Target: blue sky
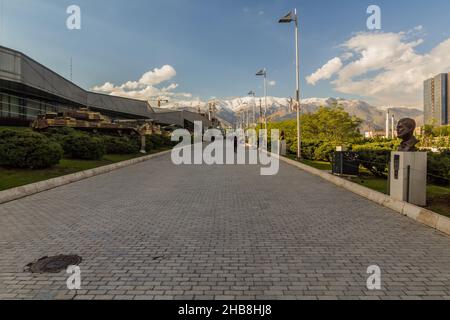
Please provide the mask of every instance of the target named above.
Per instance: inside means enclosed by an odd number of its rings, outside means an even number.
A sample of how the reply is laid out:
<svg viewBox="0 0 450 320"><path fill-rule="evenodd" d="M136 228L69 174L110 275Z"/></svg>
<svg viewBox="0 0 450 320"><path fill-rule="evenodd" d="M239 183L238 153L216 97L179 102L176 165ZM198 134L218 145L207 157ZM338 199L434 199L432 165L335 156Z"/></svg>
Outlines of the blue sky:
<svg viewBox="0 0 450 320"><path fill-rule="evenodd" d="M87 89L108 82L118 86L127 82L139 80L144 73L169 64L176 72L176 76L153 85L160 89L173 83L179 86L171 91L187 93L199 98L243 96L252 89L261 95L262 83L253 73L266 66L270 80L277 82L269 88L269 95L284 97L294 95L294 59L293 26L277 24L277 19L295 7L299 9L301 24L302 97L336 97L359 98L379 104L399 104L419 106L419 85L424 79L409 80L405 87L394 92L387 89L367 90L371 85L377 86L383 78L395 79L391 72L411 74L411 78L421 78L436 72L450 72L450 65L446 62L438 66L426 60L426 55L450 37L450 2L446 0L414 1L401 0L387 1L344 0L340 1L320 0L297 1L281 0L148 0L2 0L0 44L22 51L64 76L69 77L69 60L73 56L74 72L73 81ZM349 78L344 66L355 63L362 68L358 57L368 48L359 46L372 34L378 37L372 40L384 43L386 34L398 35L404 32L382 50L393 51L376 67L371 66L353 73ZM382 31L369 31L366 27L366 9L371 4L379 5L382 11ZM82 30L68 30L65 25L67 17L66 8L72 4L79 5L82 11ZM319 76L314 85L304 79L333 59L339 68L329 78ZM409 66L391 65L392 60L403 61L404 54L412 51ZM358 35L362 35L353 46L341 46ZM424 70L416 70L414 61L423 61ZM399 53L396 48L418 40ZM346 60L342 58L352 52L353 59ZM410 98L412 85L414 98ZM333 83L337 78L342 80L338 83Z"/></svg>

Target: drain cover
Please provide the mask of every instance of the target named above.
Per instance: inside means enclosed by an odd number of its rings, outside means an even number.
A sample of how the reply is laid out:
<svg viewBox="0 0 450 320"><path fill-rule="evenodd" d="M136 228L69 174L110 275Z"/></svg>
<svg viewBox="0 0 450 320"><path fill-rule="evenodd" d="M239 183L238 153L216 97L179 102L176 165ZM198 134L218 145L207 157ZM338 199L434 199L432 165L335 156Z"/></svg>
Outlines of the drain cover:
<svg viewBox="0 0 450 320"><path fill-rule="evenodd" d="M79 265L83 259L81 257L74 255L59 255L52 257L44 257L35 262L31 263L26 266L26 271L33 273L58 273L64 270L68 267L72 265Z"/></svg>

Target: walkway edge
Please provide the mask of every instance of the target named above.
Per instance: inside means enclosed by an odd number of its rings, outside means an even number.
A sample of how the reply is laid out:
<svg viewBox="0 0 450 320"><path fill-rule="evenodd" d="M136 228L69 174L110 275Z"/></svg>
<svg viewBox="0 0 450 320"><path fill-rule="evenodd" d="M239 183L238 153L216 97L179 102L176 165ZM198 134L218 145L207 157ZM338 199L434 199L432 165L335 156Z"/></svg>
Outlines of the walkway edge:
<svg viewBox="0 0 450 320"><path fill-rule="evenodd" d="M72 174L59 177L10 189L0 192L0 204L2 204L16 200L62 186L76 182L99 175L104 174L149 160L158 157L171 153L173 151L171 150L161 152L128 160L112 164L74 173Z"/></svg>
<svg viewBox="0 0 450 320"><path fill-rule="evenodd" d="M450 236L450 219L434 212L402 201L396 200L384 194L368 188L331 174L287 158L279 156L279 158L284 162L296 167L307 172L320 177L336 185L344 188L352 192L410 218L422 224L444 233Z"/></svg>

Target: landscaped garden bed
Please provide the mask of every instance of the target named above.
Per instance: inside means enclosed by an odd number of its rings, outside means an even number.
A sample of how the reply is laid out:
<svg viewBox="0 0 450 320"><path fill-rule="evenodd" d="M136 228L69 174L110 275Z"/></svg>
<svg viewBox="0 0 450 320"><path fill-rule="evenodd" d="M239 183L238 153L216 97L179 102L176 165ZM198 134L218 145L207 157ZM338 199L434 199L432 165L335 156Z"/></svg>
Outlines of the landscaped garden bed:
<svg viewBox="0 0 450 320"><path fill-rule="evenodd" d="M123 137L93 134L89 134L71 129L51 130L44 133L37 133L28 128L12 127L0 127L0 191L83 171L124 161L146 155L139 153L140 147L136 137ZM153 154L170 149L171 145L170 137L155 135L147 139L147 154Z"/></svg>
<svg viewBox="0 0 450 320"><path fill-rule="evenodd" d="M302 139L302 163L320 170L332 172L333 153L337 146L345 146L347 150L357 154L360 163L359 170L360 174L356 177L346 177L351 181L377 191L388 194L388 167L391 152L398 149L400 139L371 138L369 139L363 138L358 128L361 121L344 112L340 106L329 108L321 108L316 112L301 115ZM428 156L428 164L427 209L450 217L450 147L449 142L450 126L433 129L426 127L419 146L423 150L429 150ZM288 148L288 158L295 160L297 151L297 142L296 119L268 124L269 131L274 128L284 132Z"/></svg>

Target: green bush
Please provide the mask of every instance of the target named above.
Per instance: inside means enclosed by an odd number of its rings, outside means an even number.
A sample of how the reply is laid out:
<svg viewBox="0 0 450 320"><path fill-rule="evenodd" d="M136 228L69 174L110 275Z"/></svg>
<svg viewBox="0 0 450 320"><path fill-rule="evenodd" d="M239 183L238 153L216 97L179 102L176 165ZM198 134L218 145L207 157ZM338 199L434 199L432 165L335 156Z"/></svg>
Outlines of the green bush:
<svg viewBox="0 0 450 320"><path fill-rule="evenodd" d="M446 151L448 152L443 152L439 154L435 153L428 153L428 182L436 184L445 186L450 184L450 151Z"/></svg>
<svg viewBox="0 0 450 320"><path fill-rule="evenodd" d="M395 150L398 144L398 142L394 140L390 141L381 141L359 145L353 145L351 151L358 152L361 165L369 171L375 176L384 178L387 177L390 157L391 151Z"/></svg>
<svg viewBox="0 0 450 320"><path fill-rule="evenodd" d="M102 140L107 154L137 154L140 150L140 141L138 141L138 138L118 137L110 136L102 136Z"/></svg>
<svg viewBox="0 0 450 320"><path fill-rule="evenodd" d="M309 141L306 140L302 142L302 149L301 147L302 156L306 159L311 160L315 160L316 158L316 150L325 142L319 141L313 141L315 140Z"/></svg>
<svg viewBox="0 0 450 320"><path fill-rule="evenodd" d="M145 149L147 153L152 152L154 148L154 145L150 138L147 136L146 140L146 144Z"/></svg>
<svg viewBox="0 0 450 320"><path fill-rule="evenodd" d="M44 135L48 136L46 137L51 137L57 135L65 136L75 134L78 132L73 128L69 127L58 127L56 128L49 128L45 131Z"/></svg>
<svg viewBox="0 0 450 320"><path fill-rule="evenodd" d="M322 142L314 151L314 160L332 162L333 156L334 151L336 150L336 146L331 143L327 142Z"/></svg>
<svg viewBox="0 0 450 320"><path fill-rule="evenodd" d="M171 139L170 135L164 135L154 134L149 137L151 138L146 140L148 141L149 139L154 148L171 147L176 145L177 144L176 142L172 142Z"/></svg>
<svg viewBox="0 0 450 320"><path fill-rule="evenodd" d="M102 158L106 152L106 150L102 139L97 137L90 137L89 135L78 133L66 136L63 140L63 146L65 154L70 158L86 160L98 160Z"/></svg>
<svg viewBox="0 0 450 320"><path fill-rule="evenodd" d="M162 135L154 134L149 137L151 139L146 139L148 140L152 143L154 148L159 148L163 146L164 145L164 141L163 140Z"/></svg>
<svg viewBox="0 0 450 320"><path fill-rule="evenodd" d="M171 141L171 136L169 135L162 135L163 145L163 146L168 147L172 147L177 145L178 143Z"/></svg>
<svg viewBox="0 0 450 320"><path fill-rule="evenodd" d="M0 165L16 168L39 169L44 169L52 166L58 164L63 155L63 150L59 144L38 133L23 131L25 132L5 130L5 131L0 132Z"/></svg>
<svg viewBox="0 0 450 320"><path fill-rule="evenodd" d="M358 151L360 162L361 160L361 165L369 171L375 176L383 178L387 177L389 166L389 162L391 151L373 150Z"/></svg>

